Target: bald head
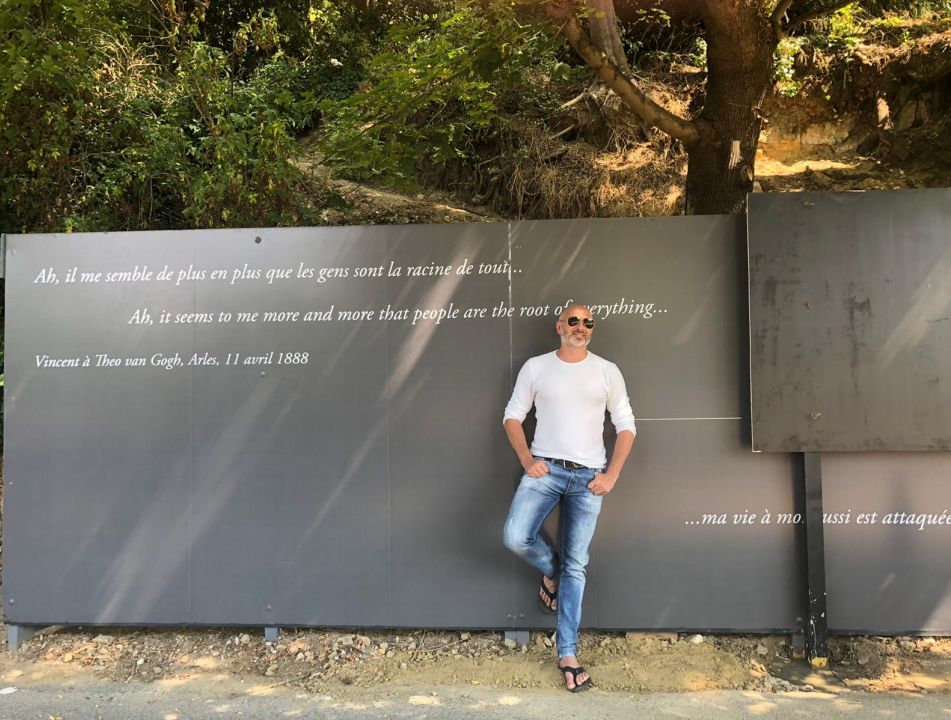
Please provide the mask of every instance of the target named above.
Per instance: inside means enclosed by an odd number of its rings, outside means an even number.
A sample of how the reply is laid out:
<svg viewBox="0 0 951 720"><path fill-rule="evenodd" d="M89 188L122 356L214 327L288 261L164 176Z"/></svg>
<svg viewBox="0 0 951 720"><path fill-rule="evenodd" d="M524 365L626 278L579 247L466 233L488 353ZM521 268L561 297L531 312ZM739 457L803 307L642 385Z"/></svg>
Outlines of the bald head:
<svg viewBox="0 0 951 720"><path fill-rule="evenodd" d="M581 303L571 303L566 305L559 317L559 321L563 321L574 313L580 310L590 318L591 314L587 306Z"/></svg>

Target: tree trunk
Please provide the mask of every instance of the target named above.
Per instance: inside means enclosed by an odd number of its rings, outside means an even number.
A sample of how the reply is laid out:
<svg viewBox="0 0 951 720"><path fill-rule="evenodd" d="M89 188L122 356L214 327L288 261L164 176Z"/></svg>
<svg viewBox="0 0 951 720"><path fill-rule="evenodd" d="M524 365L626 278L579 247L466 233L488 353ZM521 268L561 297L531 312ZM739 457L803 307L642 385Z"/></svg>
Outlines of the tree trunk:
<svg viewBox="0 0 951 720"><path fill-rule="evenodd" d="M591 11L588 21L592 42L600 50L615 64L622 73L630 78L631 73L618 30L618 25L614 5L614 0L586 0Z"/></svg>
<svg viewBox="0 0 951 720"><path fill-rule="evenodd" d="M772 81L773 54L778 41L767 14L754 3L729 3L712 0L704 18L708 48L708 76L704 106L695 121L702 126L701 141L688 148L688 171L686 193L686 214L737 214L744 211L747 193L752 192L755 169L755 155L762 123L761 104Z"/></svg>

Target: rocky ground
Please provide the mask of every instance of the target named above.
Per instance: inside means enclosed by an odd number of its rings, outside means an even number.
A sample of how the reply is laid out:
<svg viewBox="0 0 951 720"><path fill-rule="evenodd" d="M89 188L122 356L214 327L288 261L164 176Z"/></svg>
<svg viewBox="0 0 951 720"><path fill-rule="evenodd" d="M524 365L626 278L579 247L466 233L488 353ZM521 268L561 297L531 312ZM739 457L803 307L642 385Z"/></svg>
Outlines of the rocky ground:
<svg viewBox="0 0 951 720"><path fill-rule="evenodd" d="M264 688L284 686L311 692L353 693L392 686L478 686L515 689L557 689L560 682L549 635L533 631L528 644L521 646L494 632L374 631L285 630L275 643L265 643L260 630L192 629L49 628L0 660L0 681L15 687L17 678L56 674L66 677L75 669L92 670L97 677L120 682L173 682L196 677L242 679ZM815 672L804 661L794 659L790 636L710 636L670 633L584 633L579 653L601 689L634 692L680 692L723 689L781 692L789 690L951 692L951 638L920 638L833 637L830 641L830 669Z"/></svg>

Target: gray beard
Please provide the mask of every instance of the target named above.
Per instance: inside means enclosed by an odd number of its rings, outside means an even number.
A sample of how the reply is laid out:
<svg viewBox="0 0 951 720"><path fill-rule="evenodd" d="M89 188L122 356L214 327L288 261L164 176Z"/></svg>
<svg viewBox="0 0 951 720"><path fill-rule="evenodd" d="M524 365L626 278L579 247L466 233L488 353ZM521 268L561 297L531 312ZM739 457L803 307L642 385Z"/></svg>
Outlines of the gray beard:
<svg viewBox="0 0 951 720"><path fill-rule="evenodd" d="M586 337L583 339L579 338L572 334L569 334L562 337L562 344L575 348L583 348L589 345L591 338L590 336Z"/></svg>

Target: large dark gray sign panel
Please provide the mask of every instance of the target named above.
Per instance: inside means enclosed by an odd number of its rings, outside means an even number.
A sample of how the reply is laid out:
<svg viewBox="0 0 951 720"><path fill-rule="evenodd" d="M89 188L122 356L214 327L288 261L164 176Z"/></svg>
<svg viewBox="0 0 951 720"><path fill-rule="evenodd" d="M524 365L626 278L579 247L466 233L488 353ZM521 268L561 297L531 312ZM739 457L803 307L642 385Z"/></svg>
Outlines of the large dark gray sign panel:
<svg viewBox="0 0 951 720"><path fill-rule="evenodd" d="M805 451L951 450L951 377L948 373L951 337L951 189L855 193L751 194L748 213L752 412L753 445L757 451Z"/></svg>
<svg viewBox="0 0 951 720"><path fill-rule="evenodd" d="M314 228L7 237L4 579L5 620L16 624L219 624L429 627L550 627L535 601L538 578L501 546L502 523L521 470L502 429L502 414L518 369L527 357L555 349L554 318L568 299L587 301L599 321L591 350L620 365L638 420L638 442L617 488L606 498L592 552L584 622L587 627L788 630L801 625L803 593L793 457L750 454L743 227L737 218L708 217L441 226ZM906 581L928 584L925 601L885 589L878 595L904 624L918 619L930 629L951 630L951 613L940 586L949 582L947 526L936 526L910 544L919 563ZM888 544L899 529L882 523L871 529L853 524L829 531L829 567L879 578L902 572L900 556L864 557L858 544ZM828 602L839 628L892 628L867 602L868 588L843 573ZM909 512L951 503L948 491L930 484L898 504L903 464L880 474L882 505ZM849 488L864 467L831 472L833 488ZM944 456L933 455L927 477L939 477ZM833 494L826 506L849 501Z"/></svg>

